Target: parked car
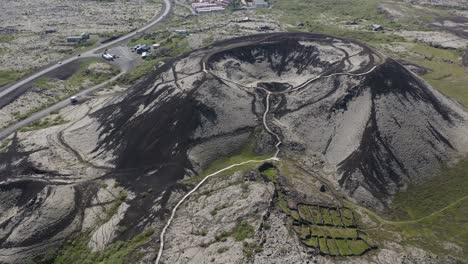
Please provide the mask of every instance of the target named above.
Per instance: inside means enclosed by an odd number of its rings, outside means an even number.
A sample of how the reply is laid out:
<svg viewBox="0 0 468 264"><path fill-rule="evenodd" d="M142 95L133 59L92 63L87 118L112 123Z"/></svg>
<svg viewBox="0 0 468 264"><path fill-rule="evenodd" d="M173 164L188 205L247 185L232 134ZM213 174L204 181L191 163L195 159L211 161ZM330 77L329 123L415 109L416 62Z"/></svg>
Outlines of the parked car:
<svg viewBox="0 0 468 264"><path fill-rule="evenodd" d="M69 98L71 99L70 100L71 104L75 105L75 104L79 103L79 100L77 96L73 96Z"/></svg>

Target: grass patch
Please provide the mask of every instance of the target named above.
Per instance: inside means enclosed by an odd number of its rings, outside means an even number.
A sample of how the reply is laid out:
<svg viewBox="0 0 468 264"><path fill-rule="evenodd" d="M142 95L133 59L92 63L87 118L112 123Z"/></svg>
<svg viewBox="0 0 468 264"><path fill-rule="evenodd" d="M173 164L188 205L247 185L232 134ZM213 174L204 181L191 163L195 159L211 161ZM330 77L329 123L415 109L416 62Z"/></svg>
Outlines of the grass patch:
<svg viewBox="0 0 468 264"><path fill-rule="evenodd" d="M14 40L16 38L12 35L0 34L0 43L8 43Z"/></svg>
<svg viewBox="0 0 468 264"><path fill-rule="evenodd" d="M313 207L308 205L304 205L300 204L299 206L298 204L298 211L301 218L307 221L312 224L317 224L322 223L322 218L320 214L320 212L317 207Z"/></svg>
<svg viewBox="0 0 468 264"><path fill-rule="evenodd" d="M318 239L319 243L319 247L320 251L324 253L328 253L328 249L327 245L326 240L325 238L320 238Z"/></svg>
<svg viewBox="0 0 468 264"><path fill-rule="evenodd" d="M143 78L152 71L153 71L158 63L162 61L162 59L148 59L146 60L131 71L125 74L118 78L116 82L128 85L134 84L137 81Z"/></svg>
<svg viewBox="0 0 468 264"><path fill-rule="evenodd" d="M51 79L47 77L40 77L34 81L34 85L38 88L42 90L45 90L51 88Z"/></svg>
<svg viewBox="0 0 468 264"><path fill-rule="evenodd" d="M338 247L337 246L334 239L326 239L326 242L329 250L329 254L334 255L339 255Z"/></svg>
<svg viewBox="0 0 468 264"><path fill-rule="evenodd" d="M334 225L338 226L342 226L344 225L341 219L339 212L336 210L332 210L328 211L330 212L332 220Z"/></svg>
<svg viewBox="0 0 468 264"><path fill-rule="evenodd" d="M313 236L328 237L349 238L357 238L357 234L356 229L348 228L338 228L332 227L318 226L314 225L310 227L311 233Z"/></svg>
<svg viewBox="0 0 468 264"><path fill-rule="evenodd" d="M98 252L93 252L88 248L89 234L81 234L74 239L67 242L61 250L55 252L51 252L40 258L33 259L33 262L38 263L54 263L58 264L81 263L103 263L122 264L130 262L136 262L141 257L141 253L136 249L148 241L154 232L154 229L148 228L138 235L127 241L118 241L112 244L102 251Z"/></svg>
<svg viewBox="0 0 468 264"><path fill-rule="evenodd" d="M278 200L277 201L278 205L283 212L294 219L300 221L301 219L300 215L299 215L298 211L294 210L290 210L287 205L287 201L283 193L279 191L277 191L278 196Z"/></svg>
<svg viewBox="0 0 468 264"><path fill-rule="evenodd" d="M346 226L350 226L355 225L353 218L353 212L349 209L345 208L341 208L343 209L340 209L340 212L343 224Z"/></svg>
<svg viewBox="0 0 468 264"><path fill-rule="evenodd" d="M119 73L119 71L116 67L112 66L108 72L104 72L92 71L88 69L92 64L99 63L104 63L101 59L95 58L84 58L79 61L80 65L79 70L68 79L66 81L66 86L71 87L76 87L83 88L87 81L94 85L102 83L110 79Z"/></svg>
<svg viewBox="0 0 468 264"><path fill-rule="evenodd" d="M343 256L349 256L353 254L352 252L349 248L346 242L346 240L336 239L335 241L337 245L339 253Z"/></svg>
<svg viewBox="0 0 468 264"><path fill-rule="evenodd" d="M277 177L276 179L277 171L275 168L268 168L268 169L262 172L262 175L269 179L271 181L276 184L277 182Z"/></svg>
<svg viewBox="0 0 468 264"><path fill-rule="evenodd" d="M417 219L429 215L434 212L441 209L463 197L468 196L468 160L464 159L452 167L446 167L436 176L431 178L420 184L414 184L409 186L406 191L397 193L391 206L397 211L397 215L394 215L399 219Z"/></svg>
<svg viewBox="0 0 468 264"><path fill-rule="evenodd" d="M252 257L254 254L262 252L263 250L262 246L258 244L255 242L250 243L246 242L244 242L243 245L243 251L244 255L248 258Z"/></svg>
<svg viewBox="0 0 468 264"><path fill-rule="evenodd" d="M59 115L54 118L47 117L43 119L34 122L27 126L22 128L18 131L23 132L38 130L54 126L63 124L68 122L61 116Z"/></svg>
<svg viewBox="0 0 468 264"><path fill-rule="evenodd" d="M188 179L183 181L186 184L196 184L208 175L227 167L233 164L245 162L249 160L263 160L271 157L271 154L258 155L254 151L254 147L253 143L250 143L235 151L228 157L224 157L217 160L213 162L201 173ZM237 171L244 171L256 166L262 162L253 162L242 165L233 168L220 173L216 176L222 176L229 175Z"/></svg>
<svg viewBox="0 0 468 264"><path fill-rule="evenodd" d="M306 245L310 247L314 247L315 248L319 247L319 245L318 238L316 237L312 237L306 240L302 240L302 242Z"/></svg>
<svg viewBox="0 0 468 264"><path fill-rule="evenodd" d="M254 227L249 224L245 221L238 221L236 225L232 230L223 232L220 234L215 236L216 243L217 242L221 242L226 241L227 237L232 237L237 241L242 241L248 238L252 238L253 237L255 232Z"/></svg>
<svg viewBox="0 0 468 264"><path fill-rule="evenodd" d="M331 217L329 213L329 210L325 208L320 208L320 211L322 215L323 219L323 224L326 224L333 225L333 222Z"/></svg>
<svg viewBox="0 0 468 264"><path fill-rule="evenodd" d="M237 241L242 241L248 238L252 238L253 237L255 232L254 227L249 224L245 221L244 221L237 223L237 224L231 232L231 236Z"/></svg>
<svg viewBox="0 0 468 264"><path fill-rule="evenodd" d="M308 235L309 237L311 233L309 227L310 226L304 225L293 225L293 228L294 230L298 235L301 239L307 239Z"/></svg>
<svg viewBox="0 0 468 264"><path fill-rule="evenodd" d="M457 62L463 53L459 50L451 50L432 47L426 44L420 43L402 43L398 42L397 44L405 47L407 51L396 54L395 55L416 63L431 71L421 77L444 94L458 101L466 108L468 107L468 68L464 67Z"/></svg>
<svg viewBox="0 0 468 264"><path fill-rule="evenodd" d="M468 198L466 199L468 187L468 160L464 159L453 166L445 168L436 176L429 179L422 183L415 185L410 185L405 192L397 193L392 204L393 210L389 216L393 218L396 222L385 222L384 229L387 232L395 232L401 235L403 243L417 246L434 253L434 254L445 255L449 254L460 259L466 259L468 256L466 252L457 248L468 248L468 216L466 213L468 210ZM377 233L381 233L381 231L376 231L369 234L372 237L378 237L382 240L393 239L386 237L379 237ZM452 246L448 245L452 242Z"/></svg>
<svg viewBox="0 0 468 264"><path fill-rule="evenodd" d="M23 77L25 73L24 71L14 70L0 70L0 87L10 83L12 83L18 80Z"/></svg>
<svg viewBox="0 0 468 264"><path fill-rule="evenodd" d="M348 240L347 242L349 247L351 251L354 255L360 255L364 253L365 251L369 249L369 246L362 240Z"/></svg>
<svg viewBox="0 0 468 264"><path fill-rule="evenodd" d="M2 141L0 145L0 153L3 153L7 151L8 147L11 142L11 139L6 139Z"/></svg>

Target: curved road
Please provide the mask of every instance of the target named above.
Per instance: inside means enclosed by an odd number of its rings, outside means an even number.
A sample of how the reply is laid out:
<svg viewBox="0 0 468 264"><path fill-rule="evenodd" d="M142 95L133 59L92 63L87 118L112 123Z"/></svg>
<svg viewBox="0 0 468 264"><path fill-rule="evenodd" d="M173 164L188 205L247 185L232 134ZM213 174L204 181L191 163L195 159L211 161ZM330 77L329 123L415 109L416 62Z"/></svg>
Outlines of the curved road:
<svg viewBox="0 0 468 264"><path fill-rule="evenodd" d="M143 27L119 38L113 41L104 44L85 52L79 57L76 56L63 60L61 64L56 64L42 70L20 81L1 91L0 92L0 99L13 91L30 82L66 64L81 58L84 57L90 57L95 56L95 53L103 49L105 49L128 40L145 31L156 25L169 15L172 8L172 4L170 0L163 0L164 2L163 6L164 10L160 12L158 16L149 23ZM0 131L0 140L6 137L18 129L30 123L46 116L52 112L60 109L68 105L69 105L69 100L67 99L36 113L21 121ZM83 96L115 80L125 72L123 72L107 81L98 85L82 91L76 95L78 96Z"/></svg>
<svg viewBox="0 0 468 264"><path fill-rule="evenodd" d="M155 25L168 16L170 11L172 7L172 3L168 0L163 0L164 2L163 6L165 10L161 12L158 17L151 21L150 23L139 29L129 33L115 40L101 45L86 52L82 53L81 57L87 57L94 56L94 52L95 53L103 49L108 48L112 46L120 43L130 39L143 32ZM12 85L6 89L0 92L0 98L23 85L24 85L45 74L55 69L62 67L63 65L79 59L80 57L75 56L69 58L62 61L62 64L57 64L53 65L34 74Z"/></svg>

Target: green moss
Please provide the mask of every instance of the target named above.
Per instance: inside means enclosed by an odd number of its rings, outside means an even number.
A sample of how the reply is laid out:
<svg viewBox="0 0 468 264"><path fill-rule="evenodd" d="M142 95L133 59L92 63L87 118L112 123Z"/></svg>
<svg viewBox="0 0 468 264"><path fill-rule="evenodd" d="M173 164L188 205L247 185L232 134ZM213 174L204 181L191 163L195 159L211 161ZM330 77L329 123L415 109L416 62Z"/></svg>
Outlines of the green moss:
<svg viewBox="0 0 468 264"><path fill-rule="evenodd" d="M12 35L0 34L0 43L8 43L14 40L16 38Z"/></svg>
<svg viewBox="0 0 468 264"><path fill-rule="evenodd" d="M423 79L446 95L456 100L466 107L468 107L468 68L464 67L458 63L461 54L461 50L451 50L432 47L428 45L420 43L415 44L411 43L398 42L397 44L405 47L408 51L395 54L395 55L418 64L428 69L430 72L422 76Z"/></svg>
<svg viewBox="0 0 468 264"><path fill-rule="evenodd" d="M263 175L269 179L271 181L276 184L277 183L277 179L276 174L277 176L277 170L274 168L270 168L262 172L262 176Z"/></svg>
<svg viewBox="0 0 468 264"><path fill-rule="evenodd" d="M349 247L355 256L356 255L360 255L364 253L365 251L369 249L369 246L362 240L348 240L348 243Z"/></svg>
<svg viewBox="0 0 468 264"><path fill-rule="evenodd" d="M341 218L339 212L336 210L332 210L328 211L330 212L332 220L334 225L338 226L342 226L344 225L342 221L341 222Z"/></svg>
<svg viewBox="0 0 468 264"><path fill-rule="evenodd" d="M233 230L231 232L231 236L237 241L242 241L248 238L252 238L254 235L255 231L253 227L245 221L241 221L243 222L237 223L237 224Z"/></svg>
<svg viewBox="0 0 468 264"><path fill-rule="evenodd" d="M340 211L343 223L346 226L351 226L355 224L353 220L353 212L349 209L345 208L341 208Z"/></svg>
<svg viewBox="0 0 468 264"><path fill-rule="evenodd" d="M217 160L213 162L198 175L192 177L188 179L183 181L186 184L196 184L208 175L225 168L231 165L240 163L245 162L251 160L256 160L259 162L253 162L242 165L237 166L233 168L222 172L216 175L218 177L222 176L229 175L237 171L245 171L251 169L259 164L272 155L268 154L260 155L254 152L254 148L253 143L249 143L244 146L234 151L230 156L226 157L222 157Z"/></svg>
<svg viewBox="0 0 468 264"><path fill-rule="evenodd" d="M5 139L1 142L0 147L0 153L2 153L6 151L11 142L11 139Z"/></svg>
<svg viewBox="0 0 468 264"><path fill-rule="evenodd" d="M294 225L293 228L294 230L298 235L301 239L305 239L310 235L310 231L309 226L305 225L297 225L299 226Z"/></svg>
<svg viewBox="0 0 468 264"><path fill-rule="evenodd" d="M333 239L326 239L327 246L329 250L329 254L336 256L340 254L339 253L337 245L335 244L335 240Z"/></svg>
<svg viewBox="0 0 468 264"><path fill-rule="evenodd" d="M431 178L420 184L414 184L409 186L406 191L397 193L391 206L397 211L398 220L415 219L427 216L436 211L441 209L463 197L468 196L468 160L462 160L452 167L446 167L436 176Z"/></svg>
<svg viewBox="0 0 468 264"><path fill-rule="evenodd" d="M80 65L79 70L66 80L65 85L72 88L85 88L86 81L92 84L96 85L104 82L110 79L119 73L119 71L116 67L112 66L108 72L104 72L90 71L89 68L92 64L99 63L105 63L101 59L95 58L84 58L79 61Z"/></svg>
<svg viewBox="0 0 468 264"><path fill-rule="evenodd" d="M357 238L357 234L356 229L350 228L332 227L322 226L318 226L314 225L310 227L311 231L312 236L334 237L345 238Z"/></svg>
<svg viewBox="0 0 468 264"><path fill-rule="evenodd" d="M315 248L319 247L319 245L318 238L316 237L312 237L306 240L302 240L302 242L306 245L310 247L314 247Z"/></svg>
<svg viewBox="0 0 468 264"><path fill-rule="evenodd" d="M18 80L22 77L24 76L25 72L16 70L0 70L0 87L10 83L12 83Z"/></svg>
<svg viewBox="0 0 468 264"><path fill-rule="evenodd" d="M155 69L156 65L163 60L161 59L163 58L155 58L151 59L146 60L131 71L125 74L118 78L117 83L125 84L129 85L133 84L139 80L145 78L145 76Z"/></svg>
<svg viewBox="0 0 468 264"><path fill-rule="evenodd" d="M254 254L262 252L263 250L262 246L258 244L255 242L250 243L246 242L244 242L243 245L243 251L244 255L248 258L252 257Z"/></svg>
<svg viewBox="0 0 468 264"><path fill-rule="evenodd" d="M338 250L340 254L340 255L345 256L349 256L353 254L351 250L348 247L346 240L336 239L335 238L336 245L337 243Z"/></svg>
<svg viewBox="0 0 468 264"><path fill-rule="evenodd" d="M333 222L331 217L329 213L329 210L325 208L320 208L320 211L322 215L323 219L323 224L333 225Z"/></svg>
<svg viewBox="0 0 468 264"><path fill-rule="evenodd" d="M141 252L136 249L145 243L146 243L154 232L154 229L148 228L138 235L127 241L118 241L112 244L102 251L92 253L88 246L89 234L82 234L64 244L63 248L55 252L50 252L44 256L33 259L33 262L38 263L54 263L59 264L82 263L122 264L130 262L135 262L141 256Z"/></svg>
<svg viewBox="0 0 468 264"><path fill-rule="evenodd" d="M318 239L319 243L319 247L320 251L324 253L328 253L328 249L327 245L326 240L325 238L320 238Z"/></svg>
<svg viewBox="0 0 468 264"><path fill-rule="evenodd" d="M59 115L54 118L47 117L40 120L34 122L27 126L20 129L21 132L32 131L42 129L49 127L63 124L69 122L64 119L63 118L63 117Z"/></svg>

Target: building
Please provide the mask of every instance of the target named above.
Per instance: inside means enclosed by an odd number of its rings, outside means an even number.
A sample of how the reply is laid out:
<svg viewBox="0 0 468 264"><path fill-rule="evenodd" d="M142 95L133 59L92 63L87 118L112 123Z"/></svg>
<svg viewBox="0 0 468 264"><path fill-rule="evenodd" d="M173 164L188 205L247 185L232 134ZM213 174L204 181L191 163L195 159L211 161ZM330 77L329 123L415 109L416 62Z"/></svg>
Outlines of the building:
<svg viewBox="0 0 468 264"><path fill-rule="evenodd" d="M90 38L90 34L85 32L84 32L80 35L82 40L89 40Z"/></svg>
<svg viewBox="0 0 468 264"><path fill-rule="evenodd" d="M198 8L196 9L197 13L201 14L205 13L220 12L224 12L225 10L225 8L220 6L213 6L215 7L210 7Z"/></svg>
<svg viewBox="0 0 468 264"><path fill-rule="evenodd" d="M57 30L55 29L48 29L43 32L46 34L52 34L57 32Z"/></svg>
<svg viewBox="0 0 468 264"><path fill-rule="evenodd" d="M83 33L79 36L75 36L67 37L67 42L74 43L78 43L82 41L85 41L90 39L90 34L88 33Z"/></svg>
<svg viewBox="0 0 468 264"><path fill-rule="evenodd" d="M72 37L67 37L67 42L72 43L78 43L82 41L82 40L81 36L70 36Z"/></svg>
<svg viewBox="0 0 468 264"><path fill-rule="evenodd" d="M372 30L375 31L382 31L384 29L383 26L377 24L373 24L372 26Z"/></svg>
<svg viewBox="0 0 468 264"><path fill-rule="evenodd" d="M215 3L201 2L203 3L193 3L191 4L192 8L196 9L200 8L213 7L219 6Z"/></svg>
<svg viewBox="0 0 468 264"><path fill-rule="evenodd" d="M266 1L262 0L253 0L253 1L255 8L268 8L269 6L269 5Z"/></svg>
<svg viewBox="0 0 468 264"><path fill-rule="evenodd" d="M270 26L266 25L262 25L258 27L258 30L264 31L267 30L272 30L272 28Z"/></svg>
<svg viewBox="0 0 468 264"><path fill-rule="evenodd" d="M221 1L219 1L215 3L206 2L192 3L191 5L194 10L198 13L201 14L205 13L218 12L223 12L225 9L225 4Z"/></svg>
<svg viewBox="0 0 468 264"><path fill-rule="evenodd" d="M178 35L183 35L184 36L188 35L188 31L186 30L175 30L175 33Z"/></svg>

